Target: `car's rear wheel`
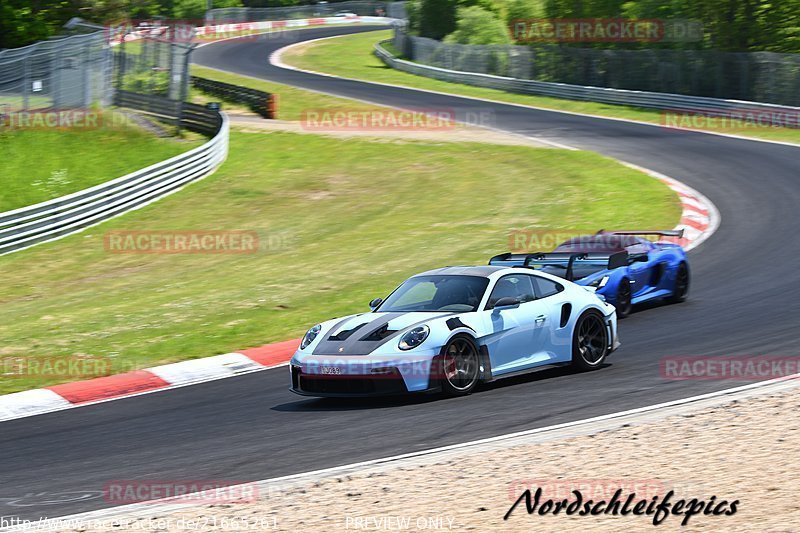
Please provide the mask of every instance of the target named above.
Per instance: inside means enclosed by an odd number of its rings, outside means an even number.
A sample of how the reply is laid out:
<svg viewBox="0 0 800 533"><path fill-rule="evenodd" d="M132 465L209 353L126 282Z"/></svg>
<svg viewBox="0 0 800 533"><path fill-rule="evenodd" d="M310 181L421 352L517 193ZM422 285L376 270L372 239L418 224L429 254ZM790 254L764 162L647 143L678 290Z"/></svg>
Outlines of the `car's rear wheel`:
<svg viewBox="0 0 800 533"><path fill-rule="evenodd" d="M608 352L608 332L602 315L598 311L590 310L581 315L576 323L573 333L573 343L572 364L580 370L590 370L596 368L602 364Z"/></svg>
<svg viewBox="0 0 800 533"><path fill-rule="evenodd" d="M632 297L631 284L629 278L622 278L617 289L616 300L616 309L618 318L623 318L629 315L632 310Z"/></svg>
<svg viewBox="0 0 800 533"><path fill-rule="evenodd" d="M668 303L676 303L684 301L688 295L690 280L690 276L687 264L686 263L681 263L678 268L672 295L667 298Z"/></svg>
<svg viewBox="0 0 800 533"><path fill-rule="evenodd" d="M450 340L443 350L441 359L442 369L441 382L443 392L448 395L457 396L469 394L478 383L480 374L478 349L474 342L466 336L457 336Z"/></svg>

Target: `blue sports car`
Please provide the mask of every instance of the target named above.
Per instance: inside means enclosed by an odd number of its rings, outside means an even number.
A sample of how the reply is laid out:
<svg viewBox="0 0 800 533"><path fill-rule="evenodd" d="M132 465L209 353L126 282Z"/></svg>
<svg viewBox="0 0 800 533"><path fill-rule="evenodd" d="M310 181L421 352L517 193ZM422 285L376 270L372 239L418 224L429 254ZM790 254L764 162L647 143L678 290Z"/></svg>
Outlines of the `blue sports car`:
<svg viewBox="0 0 800 533"><path fill-rule="evenodd" d="M442 267L411 277L384 299L377 298L369 303L373 311L322 322L309 329L290 362L291 390L301 395L318 396L352 396L441 391L449 395L468 395L478 383L554 366L571 365L580 370L589 370L602 366L605 359L618 345L615 308L596 296L594 288L581 286L544 272L513 266Z"/></svg>
<svg viewBox="0 0 800 533"><path fill-rule="evenodd" d="M633 305L652 300L664 299L670 302L680 302L686 298L689 290L690 272L686 253L680 245L669 242L653 242L642 236L654 235L679 239L683 236L683 230L657 230L653 231L600 231L596 234L575 237L561 244L553 252L519 253L507 253L492 257L490 265L515 265L529 267L561 277L581 285L594 287L597 294L616 307L618 318L623 318L631 312Z"/></svg>

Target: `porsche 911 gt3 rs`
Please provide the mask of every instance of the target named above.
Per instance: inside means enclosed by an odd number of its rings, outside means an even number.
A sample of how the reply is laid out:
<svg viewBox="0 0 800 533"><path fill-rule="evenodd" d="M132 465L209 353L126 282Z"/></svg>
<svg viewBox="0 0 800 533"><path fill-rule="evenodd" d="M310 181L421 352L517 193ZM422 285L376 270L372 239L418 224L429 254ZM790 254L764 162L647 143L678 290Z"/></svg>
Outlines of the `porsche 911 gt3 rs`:
<svg viewBox="0 0 800 533"><path fill-rule="evenodd" d="M377 298L370 303L371 311L321 323L309 329L290 362L291 390L301 395L320 396L352 396L441 391L449 395L467 395L480 383L556 365L573 365L582 371L598 368L618 344L616 308L601 300L591 287L583 287L558 277L526 267L478 266L441 268L410 277L385 299Z"/></svg>

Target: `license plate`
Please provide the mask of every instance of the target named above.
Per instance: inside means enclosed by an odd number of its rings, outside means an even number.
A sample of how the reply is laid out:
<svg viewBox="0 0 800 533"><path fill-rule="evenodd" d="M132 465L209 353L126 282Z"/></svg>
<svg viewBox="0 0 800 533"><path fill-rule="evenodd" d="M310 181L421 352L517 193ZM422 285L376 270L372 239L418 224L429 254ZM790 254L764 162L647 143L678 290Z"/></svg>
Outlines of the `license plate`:
<svg viewBox="0 0 800 533"><path fill-rule="evenodd" d="M341 373L341 369L342 368L338 367L323 366L322 368L321 366L321 373L327 375L340 375Z"/></svg>

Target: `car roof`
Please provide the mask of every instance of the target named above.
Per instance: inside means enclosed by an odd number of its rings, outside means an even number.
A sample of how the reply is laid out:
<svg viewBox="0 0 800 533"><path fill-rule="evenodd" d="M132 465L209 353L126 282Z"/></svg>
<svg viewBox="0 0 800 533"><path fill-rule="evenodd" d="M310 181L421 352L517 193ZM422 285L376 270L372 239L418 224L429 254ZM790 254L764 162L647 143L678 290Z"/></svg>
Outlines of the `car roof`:
<svg viewBox="0 0 800 533"><path fill-rule="evenodd" d="M431 270L418 274L414 277L418 276L439 275L459 275L468 276L489 277L496 272L510 269L506 266L490 266L450 266Z"/></svg>

